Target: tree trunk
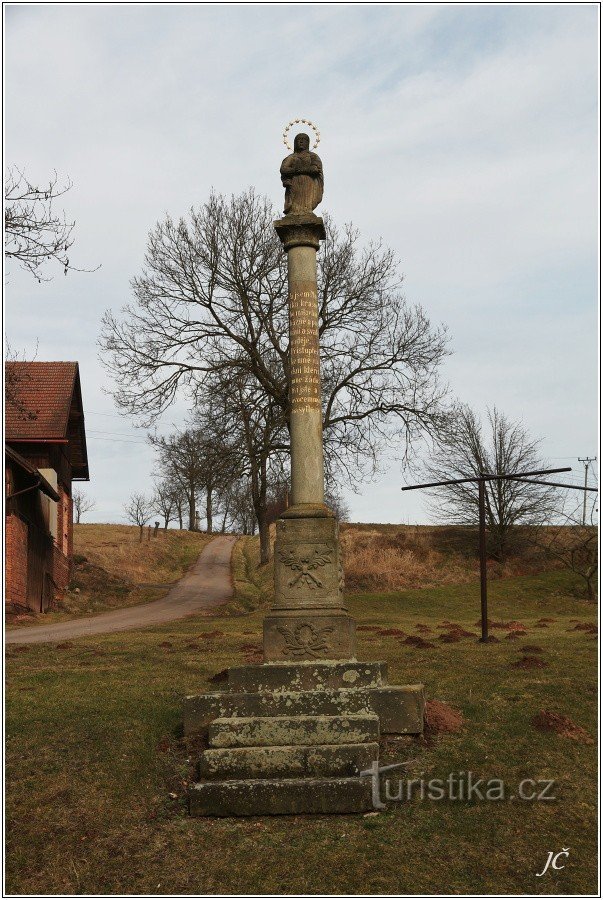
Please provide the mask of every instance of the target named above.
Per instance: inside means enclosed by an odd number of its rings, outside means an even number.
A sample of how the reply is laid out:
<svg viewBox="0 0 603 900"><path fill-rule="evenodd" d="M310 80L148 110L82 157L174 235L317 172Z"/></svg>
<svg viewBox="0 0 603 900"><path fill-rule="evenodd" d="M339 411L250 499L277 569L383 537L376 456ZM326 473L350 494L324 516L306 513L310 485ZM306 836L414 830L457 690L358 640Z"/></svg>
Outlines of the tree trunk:
<svg viewBox="0 0 603 900"><path fill-rule="evenodd" d="M143 538L143 532L144 526L143 524L139 526L140 532L140 536L139 540L142 544Z"/></svg>
<svg viewBox="0 0 603 900"><path fill-rule="evenodd" d="M267 520L267 483L266 460L262 459L260 465L259 478L259 482L257 486L257 497L255 501L255 509L260 540L260 564L267 564L270 559L270 549L269 526Z"/></svg>
<svg viewBox="0 0 603 900"><path fill-rule="evenodd" d="M188 497L189 511L189 525L188 530L192 531L196 530L195 513L196 513L195 504L195 493L194 486L189 485L189 493Z"/></svg>
<svg viewBox="0 0 603 900"><path fill-rule="evenodd" d="M260 564L265 564L269 562L270 558L270 545L269 526L266 520L265 510L259 514L258 523L258 528L260 540Z"/></svg>
<svg viewBox="0 0 603 900"><path fill-rule="evenodd" d="M213 529L213 516L212 487L207 485L206 494L206 511L207 529L207 533L212 533Z"/></svg>

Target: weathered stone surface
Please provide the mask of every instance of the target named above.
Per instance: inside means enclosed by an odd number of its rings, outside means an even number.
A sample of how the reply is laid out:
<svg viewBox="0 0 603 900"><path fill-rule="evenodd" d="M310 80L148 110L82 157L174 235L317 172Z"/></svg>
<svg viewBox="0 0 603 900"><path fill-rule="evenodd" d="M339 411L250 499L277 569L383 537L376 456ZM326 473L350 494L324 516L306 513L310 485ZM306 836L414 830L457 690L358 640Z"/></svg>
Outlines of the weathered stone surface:
<svg viewBox="0 0 603 900"><path fill-rule="evenodd" d="M370 702L370 709L379 716L381 734L423 734L425 698L423 685L387 686L367 691Z"/></svg>
<svg viewBox="0 0 603 900"><path fill-rule="evenodd" d="M350 777L370 768L373 761L378 759L379 744L375 743L356 744L228 748L217 748L204 751L199 764L199 776L205 779L289 778L296 777Z"/></svg>
<svg viewBox="0 0 603 900"><path fill-rule="evenodd" d="M276 662L292 660L305 660L310 661L318 659L353 660L356 654L355 623L349 615L318 614L316 610L303 609L297 614L269 614L264 620L264 657L267 662Z"/></svg>
<svg viewBox="0 0 603 900"><path fill-rule="evenodd" d="M192 816L249 816L291 814L349 814L366 812L372 809L371 779L352 778L280 779L208 781L196 784L189 790L189 809Z"/></svg>
<svg viewBox="0 0 603 900"><path fill-rule="evenodd" d="M294 150L282 162L280 170L282 184L285 188L285 199L284 210L285 214L304 214L311 213L321 201L323 194L324 180L322 162L319 156L310 149L310 137L305 133L298 133L294 140Z"/></svg>
<svg viewBox="0 0 603 900"><path fill-rule="evenodd" d="M379 687L387 684L387 664L383 662L307 661L296 663L279 663L233 667L228 670L228 689L237 692L252 692L275 691L293 692L307 690L331 690L361 687Z"/></svg>
<svg viewBox="0 0 603 900"><path fill-rule="evenodd" d="M380 733L422 733L423 727L424 693L421 685L305 691L266 691L262 693L218 693L186 697L184 705L184 730L185 734L208 727L213 720L220 718L314 715L328 716L369 714L374 713L380 717Z"/></svg>
<svg viewBox="0 0 603 900"><path fill-rule="evenodd" d="M209 747L232 747L343 744L374 742L379 739L379 719L375 714L342 716L283 716L246 718L242 717L217 719L211 723L209 730Z"/></svg>

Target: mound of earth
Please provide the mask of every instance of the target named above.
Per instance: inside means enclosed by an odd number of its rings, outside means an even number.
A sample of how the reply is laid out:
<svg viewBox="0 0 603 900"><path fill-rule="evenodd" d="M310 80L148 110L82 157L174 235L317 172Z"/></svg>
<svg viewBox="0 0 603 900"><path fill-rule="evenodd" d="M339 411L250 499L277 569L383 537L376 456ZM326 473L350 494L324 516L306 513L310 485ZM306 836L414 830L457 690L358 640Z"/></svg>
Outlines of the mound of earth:
<svg viewBox="0 0 603 900"><path fill-rule="evenodd" d="M522 652L529 654L537 654L544 653L544 649L537 645L526 645L521 648Z"/></svg>
<svg viewBox="0 0 603 900"><path fill-rule="evenodd" d="M522 623L514 620L506 622L502 621L498 622L496 621L488 620L488 629L525 630L525 625ZM481 627L481 620L479 620L475 623L475 627Z"/></svg>
<svg viewBox="0 0 603 900"><path fill-rule="evenodd" d="M559 735L582 743L593 744L594 740L585 729L573 722L569 717L547 710L540 710L538 714L532 718L531 722L532 726L544 731L551 731Z"/></svg>
<svg viewBox="0 0 603 900"><path fill-rule="evenodd" d="M511 664L513 667L527 670L547 667L547 663L538 657L536 656L527 655Z"/></svg>
<svg viewBox="0 0 603 900"><path fill-rule="evenodd" d="M456 632L446 632L439 635L438 640L444 643L453 643L460 642L461 636Z"/></svg>
<svg viewBox="0 0 603 900"><path fill-rule="evenodd" d="M598 634L598 627L593 623L584 622L580 622L573 627L570 631L584 631L588 633L594 634Z"/></svg>
<svg viewBox="0 0 603 900"><path fill-rule="evenodd" d="M357 631L377 631L379 630L379 626L373 625L361 625L357 626Z"/></svg>
<svg viewBox="0 0 603 900"><path fill-rule="evenodd" d="M433 643L422 638L418 636L408 636L402 643L415 647L417 649L435 649L436 645Z"/></svg>
<svg viewBox="0 0 603 900"><path fill-rule="evenodd" d="M427 700L425 706L425 730L427 734L456 733L464 726L464 719L461 713L456 709L443 702L435 700Z"/></svg>

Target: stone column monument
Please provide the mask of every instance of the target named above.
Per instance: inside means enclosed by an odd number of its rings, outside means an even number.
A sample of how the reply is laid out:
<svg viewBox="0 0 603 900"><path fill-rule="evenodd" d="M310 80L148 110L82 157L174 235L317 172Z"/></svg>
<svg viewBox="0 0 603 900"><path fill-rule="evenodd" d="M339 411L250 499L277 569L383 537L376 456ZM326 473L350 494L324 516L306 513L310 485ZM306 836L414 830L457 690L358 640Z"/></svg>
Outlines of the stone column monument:
<svg viewBox="0 0 603 900"><path fill-rule="evenodd" d="M285 217L275 222L275 228L287 254L288 275L290 371L291 506L278 521L274 556L275 574L275 603L264 623L264 656L267 661L355 658L355 629L343 601L343 582L337 522L324 502L324 478L316 253L325 235L323 221L312 212L323 196L323 173L321 159L310 150L310 138L304 133L296 135L293 152L281 164L281 177L285 189Z"/></svg>
<svg viewBox="0 0 603 900"><path fill-rule="evenodd" d="M199 757L199 781L190 788L189 801L191 815L208 816L363 812L372 808L371 779L361 775L378 760L380 734L415 734L423 731L424 694L422 685L389 686L386 663L356 661L355 625L344 604L342 566L337 521L324 502L324 483L316 253L325 235L323 221L313 211L322 199L324 181L321 159L311 150L308 134L297 134L292 152L283 160L280 172L285 191L285 215L274 224L287 256L290 348L291 505L277 522L274 557L275 602L264 622L264 664L230 668L223 691L188 696L184 704L184 732L205 731L209 747Z"/></svg>

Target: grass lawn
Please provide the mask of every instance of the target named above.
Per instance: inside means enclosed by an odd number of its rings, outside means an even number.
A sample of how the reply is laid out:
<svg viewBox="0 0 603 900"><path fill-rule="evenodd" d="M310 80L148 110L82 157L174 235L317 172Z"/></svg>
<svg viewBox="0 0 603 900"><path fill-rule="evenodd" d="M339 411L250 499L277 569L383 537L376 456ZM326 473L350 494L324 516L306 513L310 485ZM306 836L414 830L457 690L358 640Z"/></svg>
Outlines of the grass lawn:
<svg viewBox="0 0 603 900"><path fill-rule="evenodd" d="M596 745L534 728L530 721L542 709L566 715L595 738L597 706L597 640L574 625L597 620L594 607L576 598L574 581L563 572L503 579L491 584L491 615L494 620L520 620L529 632L519 640L506 640L507 629L493 630L500 642L483 645L468 637L457 643L440 642L438 624L450 619L474 633L480 605L476 584L351 596L348 603L359 625L398 629L427 638L436 647L422 650L371 630L359 630L359 658L388 660L391 683L424 681L428 696L460 708L466 723L460 733L388 743L392 759L413 760L412 775L433 778L469 771L480 777L504 779L511 792L523 778L555 779L557 801L439 802L415 799L366 817L311 817L210 820L188 818L184 797L198 747L179 738L182 695L213 688L208 678L225 667L252 659L261 634L261 613L192 618L141 632L84 638L69 645L10 646L7 651L6 760L7 892L24 894L383 893L487 893L588 894L596 892ZM546 667L530 669L514 667L527 645L539 645ZM539 877L549 853L571 848L565 868Z"/></svg>

